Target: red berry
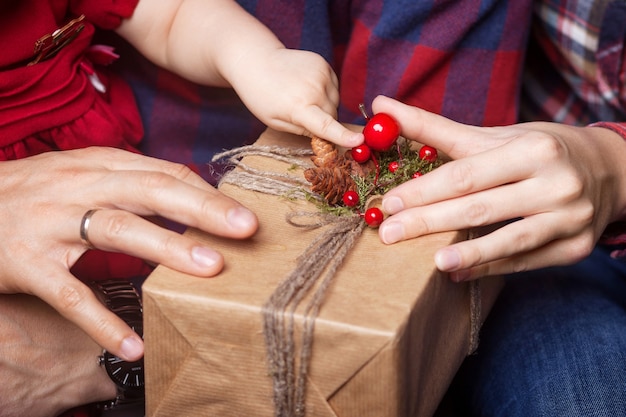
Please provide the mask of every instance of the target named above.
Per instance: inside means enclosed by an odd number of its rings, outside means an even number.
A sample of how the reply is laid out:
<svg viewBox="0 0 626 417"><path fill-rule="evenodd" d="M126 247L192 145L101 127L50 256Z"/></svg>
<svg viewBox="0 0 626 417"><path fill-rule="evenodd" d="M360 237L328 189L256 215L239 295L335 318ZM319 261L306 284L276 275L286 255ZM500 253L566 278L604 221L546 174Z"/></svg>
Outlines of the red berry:
<svg viewBox="0 0 626 417"><path fill-rule="evenodd" d="M349 207L353 207L357 205L359 201L359 196L357 192L352 190L348 190L350 191L346 191L343 195L343 201L345 205Z"/></svg>
<svg viewBox="0 0 626 417"><path fill-rule="evenodd" d="M424 160L431 163L436 161L438 156L437 150L431 146L425 145L419 150L419 155L420 159Z"/></svg>
<svg viewBox="0 0 626 417"><path fill-rule="evenodd" d="M418 171L419 172L415 172L412 176L412 178L417 178L423 175L422 174L422 173Z"/></svg>
<svg viewBox="0 0 626 417"><path fill-rule="evenodd" d="M358 146L351 149L351 153L352 157L356 162L360 163L364 163L366 162L370 159L371 155L371 151L370 147L365 144L363 144Z"/></svg>
<svg viewBox="0 0 626 417"><path fill-rule="evenodd" d="M396 120L391 116L385 113L378 113L368 120L363 130L366 144L372 149L378 151L385 151L391 148L398 138L400 134L400 127Z"/></svg>
<svg viewBox="0 0 626 417"><path fill-rule="evenodd" d="M364 215L364 219L367 224L371 227L377 227L381 224L384 219L383 213L380 209L376 207L371 208L367 209Z"/></svg>
<svg viewBox="0 0 626 417"><path fill-rule="evenodd" d="M388 164L388 169L391 173L395 173L399 168L399 166L400 166L398 161L393 161Z"/></svg>

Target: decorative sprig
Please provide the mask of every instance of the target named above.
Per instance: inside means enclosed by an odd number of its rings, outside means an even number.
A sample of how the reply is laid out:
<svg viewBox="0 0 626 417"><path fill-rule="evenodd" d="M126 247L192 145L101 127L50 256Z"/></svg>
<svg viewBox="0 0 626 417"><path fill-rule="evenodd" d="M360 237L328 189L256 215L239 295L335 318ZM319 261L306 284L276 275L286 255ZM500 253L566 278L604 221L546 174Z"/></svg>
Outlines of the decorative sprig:
<svg viewBox="0 0 626 417"><path fill-rule="evenodd" d="M443 161L437 156L437 160L431 161L420 158L419 151L411 148L413 143L401 137L397 141L397 146L387 151L377 153L377 158L379 165L378 178L376 178L377 172L371 172L365 177L354 175L351 176L356 185L356 191L359 197L359 205L352 207L352 211L363 212L368 208L364 206L371 196L378 195L383 195L399 185L417 177L425 174L442 165ZM396 167L390 170L390 166L394 167L393 163L397 163Z"/></svg>
<svg viewBox="0 0 626 417"><path fill-rule="evenodd" d="M332 143L316 137L312 138L312 143L314 168L307 169L304 173L305 179L311 183L311 192L323 198L315 200L323 211L340 215L348 214L352 215L357 214L363 217L370 226L377 227L385 217L379 207L368 207L373 197L382 195L401 184L427 173L440 166L443 162L439 157L436 149L426 145L416 150L415 143L399 136L400 128L394 118L384 113L379 113L369 119L363 130L365 143L354 148L341 155Z"/></svg>

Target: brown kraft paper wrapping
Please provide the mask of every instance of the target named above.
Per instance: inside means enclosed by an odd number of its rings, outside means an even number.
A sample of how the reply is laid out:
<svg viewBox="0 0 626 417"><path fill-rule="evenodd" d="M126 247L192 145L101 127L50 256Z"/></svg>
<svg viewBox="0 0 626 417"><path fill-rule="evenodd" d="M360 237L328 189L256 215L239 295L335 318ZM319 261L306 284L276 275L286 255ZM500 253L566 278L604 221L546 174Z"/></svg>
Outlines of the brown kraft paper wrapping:
<svg viewBox="0 0 626 417"><path fill-rule="evenodd" d="M395 417L432 415L466 354L470 343L470 284L454 284L434 267L433 253L442 246L467 238L468 232L438 233L388 246L381 243L376 230L366 228L334 277L316 321L306 394L306 415L317 417ZM272 381L269 373L263 330L262 308L279 283L294 269L297 258L321 231L296 228L285 221L288 211L317 210L314 204L247 190L224 183L219 189L256 212L261 226L253 238L242 241L219 238L191 229L186 234L220 251L226 259L225 270L215 278L197 278L159 266L143 285L147 415L163 417L229 416L274 416ZM268 130L258 139L257 144L308 148L309 139ZM481 322L494 301L501 284L501 279L483 279L480 284ZM248 156L244 161L249 165L267 171L298 175L289 164L258 156ZM296 333L300 332L298 316L301 312L296 310Z"/></svg>

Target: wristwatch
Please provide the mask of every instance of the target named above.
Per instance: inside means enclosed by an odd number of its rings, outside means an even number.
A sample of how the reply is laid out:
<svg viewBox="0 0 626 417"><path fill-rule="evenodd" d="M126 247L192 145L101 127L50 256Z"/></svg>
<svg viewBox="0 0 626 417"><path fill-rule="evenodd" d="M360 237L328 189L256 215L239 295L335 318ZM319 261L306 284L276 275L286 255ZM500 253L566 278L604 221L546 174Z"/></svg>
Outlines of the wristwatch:
<svg viewBox="0 0 626 417"><path fill-rule="evenodd" d="M134 362L127 362L103 349L103 354L99 358L99 363L106 371L117 387L117 394L114 399L98 404L98 408L106 411L121 408L131 407L144 409L145 399L144 358ZM135 287L130 281L121 280L110 280L92 281L91 286L99 300L114 313L124 320L139 336L143 337L143 314L141 298Z"/></svg>

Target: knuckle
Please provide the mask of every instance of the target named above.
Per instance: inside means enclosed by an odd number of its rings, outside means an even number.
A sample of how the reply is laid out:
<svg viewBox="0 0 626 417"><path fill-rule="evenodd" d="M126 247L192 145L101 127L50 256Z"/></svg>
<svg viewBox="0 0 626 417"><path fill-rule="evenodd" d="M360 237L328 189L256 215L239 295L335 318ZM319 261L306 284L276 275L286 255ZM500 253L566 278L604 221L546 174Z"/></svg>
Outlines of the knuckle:
<svg viewBox="0 0 626 417"><path fill-rule="evenodd" d="M511 265L511 273L518 273L525 272L529 270L529 264L527 259L523 256L519 256L519 257L512 258L510 261Z"/></svg>
<svg viewBox="0 0 626 417"><path fill-rule="evenodd" d="M524 252L533 249L536 244L537 237L534 231L526 229L522 229L517 232L512 240L514 242L516 252Z"/></svg>
<svg viewBox="0 0 626 417"><path fill-rule="evenodd" d="M113 161L120 160L120 158L126 158L127 156L125 151L111 147L91 146L86 148L80 149L77 150L78 154L77 155L82 159L102 161L106 163Z"/></svg>
<svg viewBox="0 0 626 417"><path fill-rule="evenodd" d="M464 210L464 215L466 219L467 224L471 227L475 227L487 225L490 220L490 211L484 203L480 201L470 201L466 206Z"/></svg>
<svg viewBox="0 0 626 417"><path fill-rule="evenodd" d="M103 228L104 231L103 236L106 239L110 241L116 241L120 236L124 236L130 228L128 216L125 212L114 212L109 215Z"/></svg>
<svg viewBox="0 0 626 417"><path fill-rule="evenodd" d="M108 340L114 339L116 335L116 331L115 328L110 320L106 315L102 317L98 316L98 317L94 319L90 322L90 327L91 325L93 331L97 334L102 335Z"/></svg>
<svg viewBox="0 0 626 417"><path fill-rule="evenodd" d="M466 267L473 267L476 271L481 271L487 268L487 261L486 257L480 247L476 246L469 245L465 250L464 258L464 262Z"/></svg>
<svg viewBox="0 0 626 417"><path fill-rule="evenodd" d="M199 203L198 209L200 213L202 213L203 218L211 219L215 222L220 221L226 222L225 217L229 206L231 202L227 196L223 194L219 194L213 198L208 198L202 199ZM219 215L221 212L222 216Z"/></svg>
<svg viewBox="0 0 626 417"><path fill-rule="evenodd" d="M492 276L500 274L500 272L497 267L495 263L491 262L488 263L480 264L471 268L470 271L470 279L485 277Z"/></svg>
<svg viewBox="0 0 626 417"><path fill-rule="evenodd" d="M334 123L336 122L332 115L327 112L323 105L317 106L319 105L312 104L306 105L304 104L294 109L291 119L291 124L297 126L305 132L313 133L312 128L314 128L316 134L318 134L325 138L332 128ZM320 100L319 101L323 103L325 100ZM310 116L315 115L314 119Z"/></svg>
<svg viewBox="0 0 626 417"><path fill-rule="evenodd" d="M158 190L163 188L161 187L166 187L171 181L171 175L166 174L161 172L145 172L140 178L142 190Z"/></svg>
<svg viewBox="0 0 626 417"><path fill-rule="evenodd" d="M60 310L67 312L80 310L84 304L84 300L87 298L89 289L83 285L71 284L63 284L57 291L56 297L58 301Z"/></svg>
<svg viewBox="0 0 626 417"><path fill-rule="evenodd" d="M595 240L591 232L587 232L582 234L575 239L571 243L570 241L569 247L567 252L570 256L572 263L578 262L582 260L588 256L592 251L595 245Z"/></svg>
<svg viewBox="0 0 626 417"><path fill-rule="evenodd" d="M168 174L176 178L183 180L196 175L191 168L186 165L179 163L170 163L168 170Z"/></svg>
<svg viewBox="0 0 626 417"><path fill-rule="evenodd" d="M157 246L157 253L165 253L169 254L173 253L177 253L180 249L181 238L180 235L174 234L167 234L166 236L155 243Z"/></svg>
<svg viewBox="0 0 626 417"><path fill-rule="evenodd" d="M414 232L412 235L418 236L425 235L429 234L433 232L433 228L428 221L425 216L414 216L411 221L411 225Z"/></svg>
<svg viewBox="0 0 626 417"><path fill-rule="evenodd" d="M542 164L549 163L559 159L562 157L564 150L560 141L555 137L551 135L543 133L538 133L531 136L528 144L530 153Z"/></svg>
<svg viewBox="0 0 626 417"><path fill-rule="evenodd" d="M583 225L591 225L595 216L596 212L594 204L587 200L582 202L578 205L577 209L573 211L573 221Z"/></svg>
<svg viewBox="0 0 626 417"><path fill-rule="evenodd" d="M331 115L326 113L326 114L320 121L320 131L324 133L325 135L330 131L332 127L335 122L335 120Z"/></svg>
<svg viewBox="0 0 626 417"><path fill-rule="evenodd" d="M102 148L95 146L90 146L78 151L81 153L88 156L96 156L111 157L115 155L117 149L113 148L103 147Z"/></svg>
<svg viewBox="0 0 626 417"><path fill-rule="evenodd" d="M455 191L460 194L464 195L472 191L475 183L473 174L473 170L470 164L463 161L458 161L458 163L451 164L451 173L452 183Z"/></svg>
<svg viewBox="0 0 626 417"><path fill-rule="evenodd" d="M570 173L572 174L566 174L562 176L562 180L559 185L559 193L563 201L573 201L580 198L584 192L584 182L580 176Z"/></svg>
<svg viewBox="0 0 626 417"><path fill-rule="evenodd" d="M118 335L114 322L115 316L111 317L107 315L94 317L90 322L89 325L94 334L96 334L103 338L103 340L110 342L121 339Z"/></svg>

